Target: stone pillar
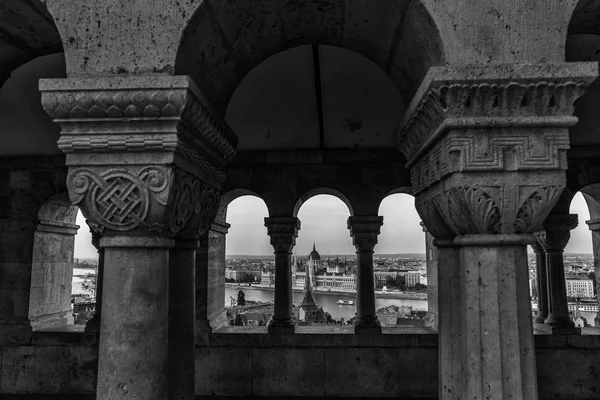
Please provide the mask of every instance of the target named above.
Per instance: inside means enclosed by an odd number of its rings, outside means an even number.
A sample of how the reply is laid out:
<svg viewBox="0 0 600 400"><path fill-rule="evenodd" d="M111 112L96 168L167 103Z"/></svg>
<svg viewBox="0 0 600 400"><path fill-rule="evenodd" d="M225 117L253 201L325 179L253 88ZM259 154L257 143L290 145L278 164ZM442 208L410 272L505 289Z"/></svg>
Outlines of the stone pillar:
<svg viewBox="0 0 600 400"><path fill-rule="evenodd" d="M548 316L548 304L549 306L548 291L547 275L546 256L543 247L537 242L531 245L536 255L536 276L538 296L538 313L534 320L534 322L543 324Z"/></svg>
<svg viewBox="0 0 600 400"><path fill-rule="evenodd" d="M196 251L198 244L198 240L184 237L177 237L174 246L170 251L169 256L169 329L168 333L169 351L169 400L193 400L195 384L195 352L190 350L195 348L195 279Z"/></svg>
<svg viewBox="0 0 600 400"><path fill-rule="evenodd" d="M292 292L291 254L301 225L300 220L296 217L265 217L265 223L272 246L274 247L275 259L275 282L274 305L274 313L268 325L269 332L278 333L293 333L296 322L293 315Z"/></svg>
<svg viewBox="0 0 600 400"><path fill-rule="evenodd" d="M594 219L592 220L586 221L592 234L592 240L594 259L594 268L596 279L596 286L597 290L600 290L600 219ZM595 318L595 326L600 328L600 311ZM600 307L600 295L597 295L598 302Z"/></svg>
<svg viewBox="0 0 600 400"><path fill-rule="evenodd" d="M173 239L157 237L105 236L99 241L105 252L105 280L99 352L97 399L167 399L168 346L169 289L169 250L174 244Z"/></svg>
<svg viewBox="0 0 600 400"><path fill-rule="evenodd" d="M57 221L41 220L37 227L34 237L33 255L31 269L31 287L29 307L29 316L33 330L63 327L74 323L71 302L73 271L74 238L80 226L64 221ZM58 208L67 211L73 211L59 203Z"/></svg>
<svg viewBox="0 0 600 400"><path fill-rule="evenodd" d="M208 339L212 330L227 324L227 319L224 308L225 296L225 272L226 258L225 254L226 236L230 225L223 221L216 221L211 224L210 229L200 236L200 244L196 253L196 326L196 344L208 345Z"/></svg>
<svg viewBox="0 0 600 400"><path fill-rule="evenodd" d="M425 234L425 245L427 276L428 309L427 317L425 323L427 327L437 330L438 326L439 303L438 294L438 261L439 253L438 249L434 244L434 238L428 231L422 221L421 225Z"/></svg>
<svg viewBox="0 0 600 400"><path fill-rule="evenodd" d="M569 145L569 130L578 120L572 116L575 102L597 75L598 66L592 63L570 63L558 66L548 64L511 66L507 68L488 66L430 67L396 135L397 146L407 160L416 207L423 221L440 246L446 248L439 258L440 304L452 304L452 308L441 306L439 319L440 389L440 400L473 399L493 399L536 400L538 396L536 366L528 280L527 245L537 242L534 236L558 200L566 184L567 152Z"/></svg>
<svg viewBox="0 0 600 400"><path fill-rule="evenodd" d="M95 300L95 307L94 316L86 323L85 332L90 333L99 333L101 324L102 295L104 274L104 248L100 247L100 243L101 235L90 229L92 237L92 245L97 249L98 255L98 263L96 279Z"/></svg>
<svg viewBox="0 0 600 400"><path fill-rule="evenodd" d="M578 223L578 218L576 214L552 214L543 222L543 230L536 234L538 242L544 250L546 260L547 278L548 310L548 315L544 324L552 328L552 334L580 334L580 329L575 327L573 322L569 315L564 270L563 251L567 244L570 238L570 230L574 229Z"/></svg>
<svg viewBox="0 0 600 400"><path fill-rule="evenodd" d="M380 228L383 224L383 217L377 216L350 216L347 223L350 234L353 239L353 244L356 249L357 259L357 317L355 325L355 333L381 333L381 326L376 314L375 299L375 291L373 261L373 254L374 248L377 243L377 238L380 232Z"/></svg>
<svg viewBox="0 0 600 400"><path fill-rule="evenodd" d="M67 154L68 175L67 184L71 201L81 209L93 230L102 235L100 245L104 250L104 271L98 373L97 400L157 400L193 398L194 363L189 361L195 352L193 337L194 315L194 249L198 235L210 226L218 210L220 185L225 178L225 166L234 155L237 139L203 101L203 96L188 76L100 77L71 79L41 80L42 104L47 112L62 128L58 146ZM190 230L196 232L196 236L187 236ZM174 369L174 374L168 375L169 367Z"/></svg>
<svg viewBox="0 0 600 400"><path fill-rule="evenodd" d="M463 366L461 355L462 347L461 316L461 308L456 306L460 303L460 269L459 252L452 239L436 239L434 242L439 262L443 268L437 268L437 278L439 309L437 323L439 347L445 351L438 351L438 363L440 372L439 391L439 398L452 398L447 395L453 393L460 393ZM428 275L428 285L430 280Z"/></svg>

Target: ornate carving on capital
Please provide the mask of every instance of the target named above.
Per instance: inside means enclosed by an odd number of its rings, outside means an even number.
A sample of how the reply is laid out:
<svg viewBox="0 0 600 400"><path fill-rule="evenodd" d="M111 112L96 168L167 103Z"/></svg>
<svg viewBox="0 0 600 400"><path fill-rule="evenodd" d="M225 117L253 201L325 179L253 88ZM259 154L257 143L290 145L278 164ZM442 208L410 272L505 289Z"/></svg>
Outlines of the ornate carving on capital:
<svg viewBox="0 0 600 400"><path fill-rule="evenodd" d="M536 255L543 255L544 250L542 246L541 246L538 241L537 243L530 244L533 250Z"/></svg>
<svg viewBox="0 0 600 400"><path fill-rule="evenodd" d="M67 184L72 202L81 208L88 219L89 226L98 234L131 232L137 230L171 237L178 233L196 213L202 215L212 212L214 215L218 206L218 191L186 172L167 166L141 166L136 168L100 167L70 168ZM212 199L212 203L207 199Z"/></svg>
<svg viewBox="0 0 600 400"><path fill-rule="evenodd" d="M416 201L417 209L422 219L425 220L433 236L438 239L449 238L459 235L474 234L493 234L502 232L502 221L500 209L490 194L483 188L461 186L446 190L430 197L422 195L418 196Z"/></svg>
<svg viewBox="0 0 600 400"><path fill-rule="evenodd" d="M543 223L543 230L535 233L539 244L543 247L544 251L563 251L570 239L570 231L578 226L578 214L550 214Z"/></svg>
<svg viewBox="0 0 600 400"><path fill-rule="evenodd" d="M514 229L515 233L532 233L537 231L546 217L548 213L559 198L563 190L563 186L547 186L538 188L532 193L521 203L516 216L514 224Z"/></svg>
<svg viewBox="0 0 600 400"><path fill-rule="evenodd" d="M429 233L436 239L446 239L454 237L455 235L450 228L449 228L441 214L442 213L441 196L428 197L424 196L417 196L415 202L415 206L419 215L422 219Z"/></svg>
<svg viewBox="0 0 600 400"><path fill-rule="evenodd" d="M100 251L100 240L102 236L98 232L94 230L93 224L91 224L89 220L86 219L86 223L88 226L90 230L91 236L91 241L92 245L96 248L96 250Z"/></svg>
<svg viewBox="0 0 600 400"><path fill-rule="evenodd" d="M301 227L300 220L296 217L265 217L265 223L271 244L274 248L275 252L286 252L290 253L295 245L298 232Z"/></svg>
<svg viewBox="0 0 600 400"><path fill-rule="evenodd" d="M573 117L574 102L582 95L589 84L596 77L596 73L582 72L579 77L574 74L556 74L552 76L524 78L508 75L501 77L490 78L473 70L473 79L448 79L424 79L429 86L417 103L413 103L395 136L396 144L411 164L424 147L428 147L432 136L438 136L451 129L538 126L548 128L554 127L567 128L577 123L577 118ZM444 69L432 68L430 76L438 74Z"/></svg>
<svg viewBox="0 0 600 400"><path fill-rule="evenodd" d="M59 148L66 153L157 152L170 152L184 157L193 165L223 181L226 177L224 167L236 154L237 138L228 126L213 112L194 83L186 76L147 76L143 77L103 77L91 79L81 78L42 80L39 85L42 92L42 104L47 113L62 127L61 136L58 142Z"/></svg>
<svg viewBox="0 0 600 400"><path fill-rule="evenodd" d="M447 193L448 221L454 232L461 235L473 233L490 234L501 233L502 224L501 213L498 206L488 193L481 189L470 187L459 187L450 189Z"/></svg>
<svg viewBox="0 0 600 400"><path fill-rule="evenodd" d="M496 181L494 186L481 186L481 177L469 177L464 174L451 181L447 181L417 195L415 203L419 214L435 239L450 239L458 235L487 234L519 234L536 232L560 196L562 186L547 186L521 185L511 176L507 176L501 181ZM551 180L551 174L545 180ZM454 188L450 183L458 184Z"/></svg>
<svg viewBox="0 0 600 400"><path fill-rule="evenodd" d="M380 233L380 229L383 224L383 217L379 216L350 216L347 221L347 226L350 231L350 234L353 240L353 244L357 251L373 251L378 241L378 236Z"/></svg>

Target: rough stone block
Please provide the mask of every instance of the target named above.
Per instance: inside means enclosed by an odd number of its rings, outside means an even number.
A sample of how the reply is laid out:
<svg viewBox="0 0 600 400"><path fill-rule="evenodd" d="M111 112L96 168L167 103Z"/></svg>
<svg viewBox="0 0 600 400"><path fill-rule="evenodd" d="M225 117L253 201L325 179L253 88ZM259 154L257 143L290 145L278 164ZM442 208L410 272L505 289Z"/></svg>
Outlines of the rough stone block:
<svg viewBox="0 0 600 400"><path fill-rule="evenodd" d="M44 347L22 346L20 347L4 347L1 360L0 393L33 393L48 394L61 393L65 394L74 393L90 394L95 391L97 356L97 350L92 347L62 347L54 346Z"/></svg>
<svg viewBox="0 0 600 400"><path fill-rule="evenodd" d="M321 348L263 348L265 349L254 349L252 362L253 380L253 395L258 396L325 396L325 361L325 350Z"/></svg>
<svg viewBox="0 0 600 400"><path fill-rule="evenodd" d="M259 2L250 2L235 0L228 0L224 1L209 1L216 10L217 18L225 33L234 46L238 46L244 49L249 58L249 65L254 66L269 56L285 49L284 27L279 14L280 1L276 0L263 0Z"/></svg>
<svg viewBox="0 0 600 400"><path fill-rule="evenodd" d="M334 393L339 396L358 397L398 397L402 387L406 382L400 382L399 375L400 366L398 349L366 348L356 348L352 349L344 348L336 349L326 349L325 358L326 369L323 380L326 385L326 393Z"/></svg>
<svg viewBox="0 0 600 400"><path fill-rule="evenodd" d="M10 219L0 221L0 262L12 262L31 263L32 255L34 232L37 224L35 219L21 220Z"/></svg>
<svg viewBox="0 0 600 400"><path fill-rule="evenodd" d="M401 22L406 12L406 4L410 1L404 0L391 2L386 0L378 0L374 1L346 0L343 37L343 45L367 56L373 61L383 67L392 44L396 31L403 28ZM381 21L384 23L376 23Z"/></svg>
<svg viewBox="0 0 600 400"><path fill-rule="evenodd" d="M231 395L252 396L252 391L253 370L252 365L252 348L201 347L196 349L196 368L195 391L196 395L209 395L226 396Z"/></svg>
<svg viewBox="0 0 600 400"><path fill-rule="evenodd" d="M597 399L600 393L600 358L597 351L568 349L558 349L554 348L536 352L538 390L540 399L556 399L560 398L575 399Z"/></svg>

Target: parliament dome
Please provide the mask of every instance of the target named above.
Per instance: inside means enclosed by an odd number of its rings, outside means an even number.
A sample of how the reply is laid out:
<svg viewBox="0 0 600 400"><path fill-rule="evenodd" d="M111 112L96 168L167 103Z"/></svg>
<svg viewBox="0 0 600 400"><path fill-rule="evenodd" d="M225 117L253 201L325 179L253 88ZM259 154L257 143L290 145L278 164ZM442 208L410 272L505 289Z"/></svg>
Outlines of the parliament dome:
<svg viewBox="0 0 600 400"><path fill-rule="evenodd" d="M316 250L315 244L313 244L313 249L309 256L308 260L311 261L320 261L321 259L320 255Z"/></svg>

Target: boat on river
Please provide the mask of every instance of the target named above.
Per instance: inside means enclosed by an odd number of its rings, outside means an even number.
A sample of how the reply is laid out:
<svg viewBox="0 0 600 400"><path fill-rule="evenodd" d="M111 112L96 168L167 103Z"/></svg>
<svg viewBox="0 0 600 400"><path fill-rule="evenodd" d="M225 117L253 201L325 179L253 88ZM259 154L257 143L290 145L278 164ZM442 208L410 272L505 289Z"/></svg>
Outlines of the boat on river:
<svg viewBox="0 0 600 400"><path fill-rule="evenodd" d="M352 300L341 300L341 299L337 301L338 306L339 305L354 305L354 301Z"/></svg>

